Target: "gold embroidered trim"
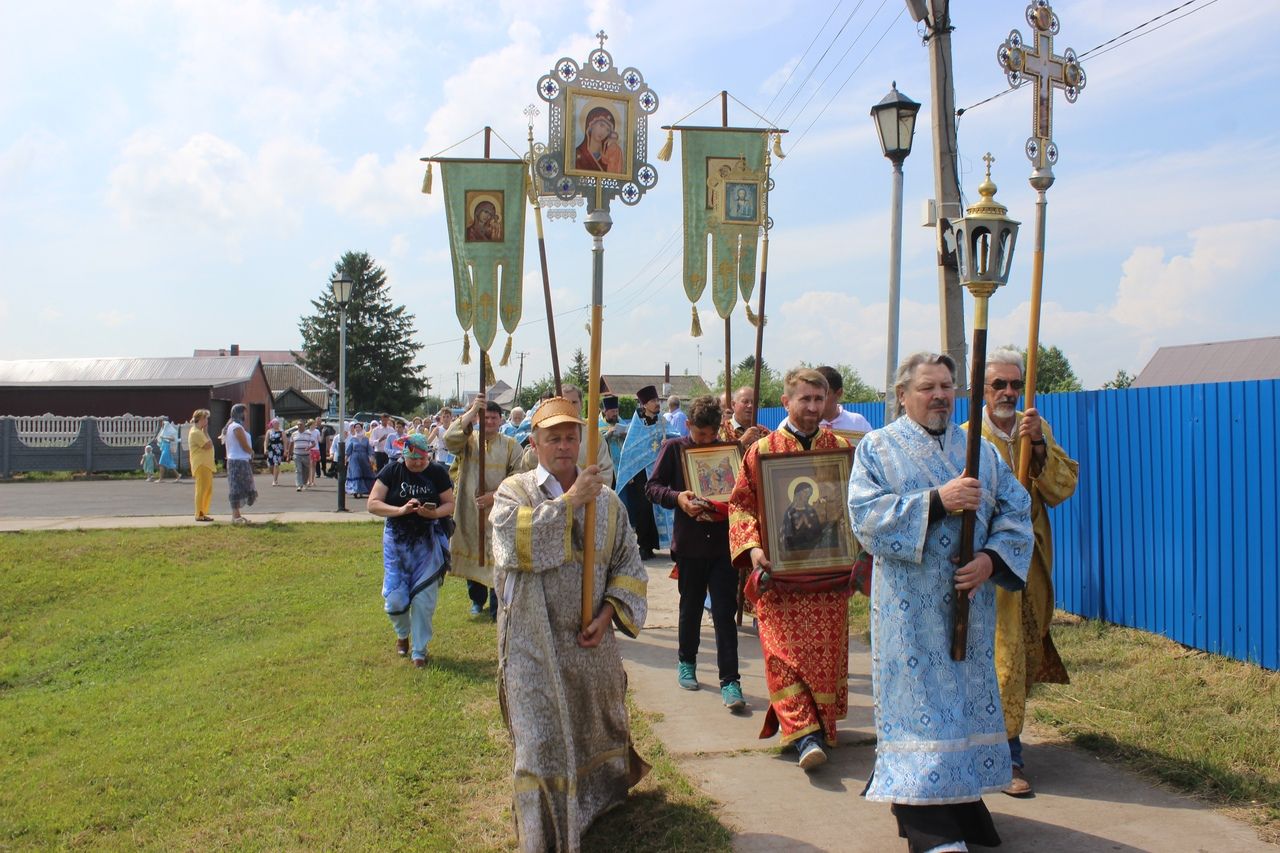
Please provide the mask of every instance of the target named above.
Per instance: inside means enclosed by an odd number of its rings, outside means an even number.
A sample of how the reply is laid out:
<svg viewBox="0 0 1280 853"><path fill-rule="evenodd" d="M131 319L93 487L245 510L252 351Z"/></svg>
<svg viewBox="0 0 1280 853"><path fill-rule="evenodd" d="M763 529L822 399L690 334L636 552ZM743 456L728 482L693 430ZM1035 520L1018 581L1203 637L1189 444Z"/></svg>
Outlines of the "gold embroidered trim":
<svg viewBox="0 0 1280 853"><path fill-rule="evenodd" d="M771 703L776 702L780 702L806 691L805 685L799 681L777 691L771 692L769 698Z"/></svg>
<svg viewBox="0 0 1280 853"><path fill-rule="evenodd" d="M780 740L781 745L785 746L790 744L804 736L821 730L821 724L815 723L788 734L783 735Z"/></svg>
<svg viewBox="0 0 1280 853"><path fill-rule="evenodd" d="M517 513L515 539L515 545L517 564L520 570L529 571L533 569L533 508L529 506L518 506Z"/></svg>
<svg viewBox="0 0 1280 853"><path fill-rule="evenodd" d="M646 597L647 591L647 581L627 575L617 575L610 580L608 584L608 588L616 588L623 592L627 592L642 598Z"/></svg>
<svg viewBox="0 0 1280 853"><path fill-rule="evenodd" d="M605 600L613 605L615 613L615 618L628 636L633 637L638 636L639 630L629 616L629 611L620 600L613 596L606 594Z"/></svg>

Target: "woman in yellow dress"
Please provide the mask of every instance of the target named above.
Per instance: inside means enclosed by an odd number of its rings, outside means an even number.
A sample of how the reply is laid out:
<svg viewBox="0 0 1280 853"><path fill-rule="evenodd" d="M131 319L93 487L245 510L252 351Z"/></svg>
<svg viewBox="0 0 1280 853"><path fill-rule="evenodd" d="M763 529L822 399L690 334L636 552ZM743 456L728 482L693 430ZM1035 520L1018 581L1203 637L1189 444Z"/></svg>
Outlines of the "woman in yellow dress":
<svg viewBox="0 0 1280 853"><path fill-rule="evenodd" d="M214 520L209 514L212 495L214 468L214 452L212 442L207 433L210 411L206 409L197 409L192 416L192 426L189 432L188 440L190 468L195 479L195 519L200 522L210 522Z"/></svg>

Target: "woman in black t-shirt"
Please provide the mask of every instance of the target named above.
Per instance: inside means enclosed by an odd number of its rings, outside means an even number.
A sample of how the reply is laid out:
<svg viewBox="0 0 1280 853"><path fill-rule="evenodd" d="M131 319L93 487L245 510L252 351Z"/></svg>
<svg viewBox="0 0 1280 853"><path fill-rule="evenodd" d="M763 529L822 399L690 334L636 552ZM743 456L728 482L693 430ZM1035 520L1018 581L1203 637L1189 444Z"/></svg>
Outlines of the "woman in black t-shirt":
<svg viewBox="0 0 1280 853"><path fill-rule="evenodd" d="M398 440L402 453L401 459L384 467L378 474L367 501L368 512L386 519L383 540L384 576L383 593L386 611L396 632L396 651L401 656L412 654L414 666L425 667L428 659L427 648L432 632L432 619L448 561L449 538L445 520L452 516L454 507L453 485L445 467L429 461L429 445L423 435L411 434Z"/></svg>

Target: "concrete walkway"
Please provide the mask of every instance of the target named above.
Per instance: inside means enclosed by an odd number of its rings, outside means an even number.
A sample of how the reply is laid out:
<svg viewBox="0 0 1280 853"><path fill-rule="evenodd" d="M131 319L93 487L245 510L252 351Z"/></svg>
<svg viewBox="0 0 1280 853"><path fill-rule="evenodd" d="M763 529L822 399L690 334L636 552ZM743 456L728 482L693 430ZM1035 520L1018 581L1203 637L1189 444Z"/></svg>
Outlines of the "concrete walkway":
<svg viewBox="0 0 1280 853"><path fill-rule="evenodd" d="M875 759L868 648L851 640L848 718L839 725L839 747L830 752L830 762L809 775L799 769L792 753L779 753L776 740L757 739L767 705L759 641L749 624L739 630L742 686L750 707L744 714L730 714L721 703L715 671L714 639L708 617L704 619L698 676L704 688L696 693L680 689L675 682L678 596L667 559L649 560L649 618L639 640L620 642L635 700L642 709L662 714L655 731L690 779L719 804L721 817L734 831L738 851L905 851L887 804L868 803L859 796ZM1027 764L1038 795L1024 801L997 794L986 798L1007 851L1045 853L1073 851L1166 851L1170 853L1277 851L1259 840L1253 829L1186 797L1173 794L1080 751L1025 736ZM17 483L0 485L0 531L147 527L196 525L191 508L193 485L189 479L180 484L113 481L70 483ZM354 498L349 513L337 513L334 481L322 481L317 489L298 493L284 475L278 488L270 487L270 476L257 477L260 500L245 512L254 522L376 522ZM213 510L218 524L229 521L224 479L215 480Z"/></svg>
<svg viewBox="0 0 1280 853"><path fill-rule="evenodd" d="M649 561L649 618L639 640L620 643L635 700L642 709L663 715L654 730L692 781L721 805L721 816L735 832L736 851L905 851L888 805L866 802L860 795L875 760L869 648L851 640L848 718L839 725L839 747L829 752L830 762L809 775L798 768L793 752L779 753L777 738L757 739L768 704L760 645L749 618L739 632L740 673L749 708L745 714L732 715L721 704L709 614L704 618L698 668L701 691L683 691L677 684L677 583L669 579L670 563L660 558ZM1260 842L1254 830L1193 800L1169 792L1079 750L1024 736L1026 761L1037 795L1021 801L998 793L985 798L1003 840L1002 851L1053 853L1072 851L1200 851L1275 851L1277 847Z"/></svg>

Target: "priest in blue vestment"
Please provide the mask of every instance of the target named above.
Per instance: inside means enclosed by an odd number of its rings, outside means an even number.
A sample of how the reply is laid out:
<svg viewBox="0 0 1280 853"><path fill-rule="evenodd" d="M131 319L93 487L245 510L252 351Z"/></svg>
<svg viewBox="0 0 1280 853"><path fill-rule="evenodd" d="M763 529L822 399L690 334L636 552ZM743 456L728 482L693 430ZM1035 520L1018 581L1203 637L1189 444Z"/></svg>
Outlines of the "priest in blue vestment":
<svg viewBox="0 0 1280 853"><path fill-rule="evenodd" d="M977 479L965 476L966 433L951 421L955 392L955 365L950 356L916 352L899 367L894 388L903 417L867 435L857 446L849 491L850 516L855 535L874 560L871 601L872 670L877 742L876 763L864 794L870 800L890 803L910 851L964 851L966 842L992 846L1000 841L981 795L999 791L1011 782L1011 764L994 661L995 585L1015 591L1023 588L1033 549L1029 495L992 446L984 441ZM965 661L950 660L951 604L956 594L970 595L971 607ZM973 562L958 566L962 510L977 511Z"/></svg>

